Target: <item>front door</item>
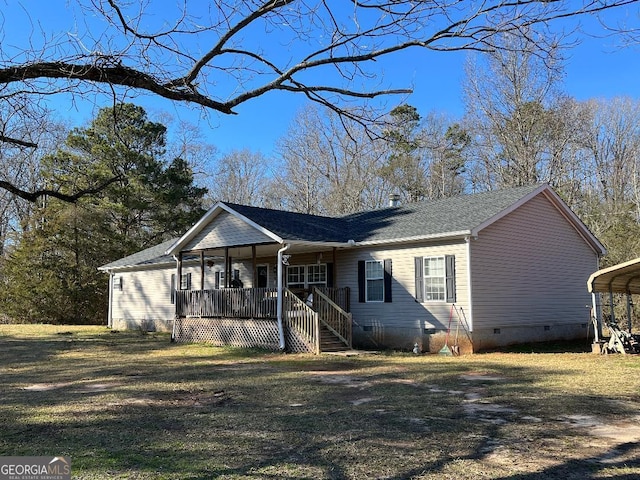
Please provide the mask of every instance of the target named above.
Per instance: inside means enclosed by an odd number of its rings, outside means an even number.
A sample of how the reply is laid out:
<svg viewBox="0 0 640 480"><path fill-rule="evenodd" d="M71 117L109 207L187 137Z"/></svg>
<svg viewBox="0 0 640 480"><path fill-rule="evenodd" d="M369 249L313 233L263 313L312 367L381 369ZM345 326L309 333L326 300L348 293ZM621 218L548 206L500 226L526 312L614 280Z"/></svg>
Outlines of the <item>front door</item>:
<svg viewBox="0 0 640 480"><path fill-rule="evenodd" d="M266 265L259 265L255 268L257 268L257 288L266 288L268 285L268 266Z"/></svg>

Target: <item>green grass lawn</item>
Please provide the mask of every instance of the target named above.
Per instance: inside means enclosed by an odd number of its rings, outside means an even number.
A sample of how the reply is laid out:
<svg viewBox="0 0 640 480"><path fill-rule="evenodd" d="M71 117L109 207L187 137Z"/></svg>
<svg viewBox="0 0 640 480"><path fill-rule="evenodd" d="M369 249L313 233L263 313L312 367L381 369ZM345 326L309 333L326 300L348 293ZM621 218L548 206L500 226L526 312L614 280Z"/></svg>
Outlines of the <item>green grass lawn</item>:
<svg viewBox="0 0 640 480"><path fill-rule="evenodd" d="M495 353L456 357L383 354L351 357L291 355L197 345L171 344L166 334L114 333L100 327L1 325L0 330L0 455L61 455L71 457L73 478L188 479L330 479L404 478L427 479L553 479L640 478L640 357L570 353Z"/></svg>

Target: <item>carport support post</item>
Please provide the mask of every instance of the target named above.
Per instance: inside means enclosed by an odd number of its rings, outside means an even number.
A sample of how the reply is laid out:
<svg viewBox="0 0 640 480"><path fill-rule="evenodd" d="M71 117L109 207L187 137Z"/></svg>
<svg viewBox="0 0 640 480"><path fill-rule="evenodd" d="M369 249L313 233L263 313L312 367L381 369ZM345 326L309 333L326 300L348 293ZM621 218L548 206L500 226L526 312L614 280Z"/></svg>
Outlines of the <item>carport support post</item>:
<svg viewBox="0 0 640 480"><path fill-rule="evenodd" d="M592 314L594 319L595 319L594 340L595 343L600 342L599 341L602 336L602 321L601 323L602 314L600 302L598 302L599 298L599 293L594 291L592 294Z"/></svg>
<svg viewBox="0 0 640 480"><path fill-rule="evenodd" d="M628 291L627 294L627 306L628 332L631 333L632 331L632 321L631 316L632 312L631 303L631 295Z"/></svg>
<svg viewBox="0 0 640 480"><path fill-rule="evenodd" d="M614 302L613 293L611 285L609 287L609 297L610 315L610 319L612 323L616 323L614 308Z"/></svg>

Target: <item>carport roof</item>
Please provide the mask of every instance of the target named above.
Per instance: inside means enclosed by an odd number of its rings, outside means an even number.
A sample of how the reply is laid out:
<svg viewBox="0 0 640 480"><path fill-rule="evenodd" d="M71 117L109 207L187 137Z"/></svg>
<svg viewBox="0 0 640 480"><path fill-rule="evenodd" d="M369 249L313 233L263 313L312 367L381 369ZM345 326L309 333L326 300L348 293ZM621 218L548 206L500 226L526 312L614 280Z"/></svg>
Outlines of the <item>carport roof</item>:
<svg viewBox="0 0 640 480"><path fill-rule="evenodd" d="M587 283L589 292L614 293L623 293L640 294L640 257L632 260L603 269L597 271L591 275Z"/></svg>

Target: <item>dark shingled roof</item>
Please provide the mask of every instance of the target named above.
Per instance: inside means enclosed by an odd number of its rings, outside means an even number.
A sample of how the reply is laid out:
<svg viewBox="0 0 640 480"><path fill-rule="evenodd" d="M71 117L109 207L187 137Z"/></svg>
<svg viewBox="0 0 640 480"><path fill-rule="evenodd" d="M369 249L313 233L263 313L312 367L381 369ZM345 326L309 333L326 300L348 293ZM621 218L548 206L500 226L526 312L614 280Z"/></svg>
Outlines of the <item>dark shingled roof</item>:
<svg viewBox="0 0 640 480"><path fill-rule="evenodd" d="M523 187L465 195L437 200L431 200L395 207L391 207L352 214L336 218L297 213L225 203L234 210L268 230L287 240L347 243L351 238L357 242L370 241L379 241L469 231L503 211L541 185Z"/></svg>
<svg viewBox="0 0 640 480"><path fill-rule="evenodd" d="M149 265L175 261L172 257L164 253L179 239L175 238L154 246L135 253L100 267L98 268L101 270L106 270L114 268Z"/></svg>
<svg viewBox="0 0 640 480"><path fill-rule="evenodd" d="M540 186L540 184L497 191L491 191L435 200L430 200L397 207L391 207L353 214L345 217L349 224L350 237L357 242L391 240L423 236L438 235L472 230L511 206Z"/></svg>
<svg viewBox="0 0 640 480"><path fill-rule="evenodd" d="M328 217L241 205L223 202L228 207L269 231L288 241L331 242L346 243L350 240L361 242L391 241L399 239L444 235L450 233L469 232L513 205L521 199L540 187L540 184L495 191L491 191L436 200L431 200L395 207L391 207L352 214L340 217ZM106 269L130 266L138 266L169 262L172 258L163 254L178 240L173 239L111 263L99 268Z"/></svg>
<svg viewBox="0 0 640 480"><path fill-rule="evenodd" d="M283 239L316 242L345 242L349 240L345 237L348 229L347 220L343 218L328 217L248 206L223 202L227 206Z"/></svg>

